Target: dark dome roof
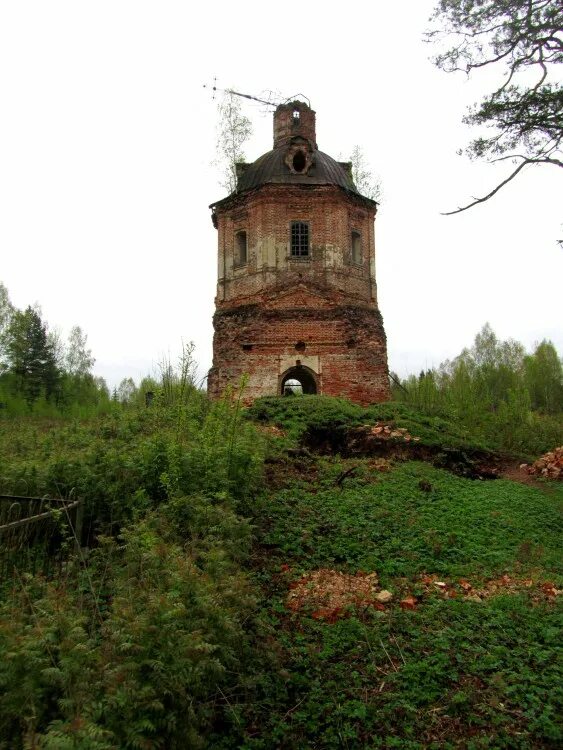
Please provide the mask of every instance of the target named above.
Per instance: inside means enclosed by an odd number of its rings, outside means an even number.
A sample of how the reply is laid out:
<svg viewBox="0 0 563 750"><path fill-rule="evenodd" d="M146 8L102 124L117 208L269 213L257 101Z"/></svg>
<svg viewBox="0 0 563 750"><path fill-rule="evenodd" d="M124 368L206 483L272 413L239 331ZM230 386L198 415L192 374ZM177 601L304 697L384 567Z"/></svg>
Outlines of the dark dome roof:
<svg viewBox="0 0 563 750"><path fill-rule="evenodd" d="M237 184L237 193L256 188L268 183L301 184L316 185L323 184L336 185L354 193L358 192L349 173L341 164L328 155L316 149L312 151L312 164L306 173L293 173L284 161L288 150L287 145L283 145L264 154L251 164L247 165L239 176Z"/></svg>

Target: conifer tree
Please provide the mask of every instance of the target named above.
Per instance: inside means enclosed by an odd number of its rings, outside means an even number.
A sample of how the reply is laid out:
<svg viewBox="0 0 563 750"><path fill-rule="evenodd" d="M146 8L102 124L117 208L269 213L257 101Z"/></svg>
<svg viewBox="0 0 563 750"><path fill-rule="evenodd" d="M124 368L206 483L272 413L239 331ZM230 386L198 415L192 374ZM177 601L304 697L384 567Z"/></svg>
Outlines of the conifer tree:
<svg viewBox="0 0 563 750"><path fill-rule="evenodd" d="M6 353L9 369L15 375L16 390L24 396L30 407L39 397L43 393L47 399L51 398L55 392L59 375L53 351L48 338L47 325L42 320L38 310L28 306L25 311L14 311L6 335Z"/></svg>

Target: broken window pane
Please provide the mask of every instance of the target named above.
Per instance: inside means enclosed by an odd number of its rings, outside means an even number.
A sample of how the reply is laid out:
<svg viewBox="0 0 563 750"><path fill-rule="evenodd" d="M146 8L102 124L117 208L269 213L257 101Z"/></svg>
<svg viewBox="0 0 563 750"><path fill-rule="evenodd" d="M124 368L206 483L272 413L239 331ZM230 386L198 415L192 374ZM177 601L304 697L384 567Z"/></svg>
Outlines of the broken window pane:
<svg viewBox="0 0 563 750"><path fill-rule="evenodd" d="M246 231L238 231L235 236L235 265L243 265L247 263L247 235Z"/></svg>
<svg viewBox="0 0 563 750"><path fill-rule="evenodd" d="M359 232L353 231L351 235L352 255L352 262L356 264L362 264L362 257L361 236Z"/></svg>

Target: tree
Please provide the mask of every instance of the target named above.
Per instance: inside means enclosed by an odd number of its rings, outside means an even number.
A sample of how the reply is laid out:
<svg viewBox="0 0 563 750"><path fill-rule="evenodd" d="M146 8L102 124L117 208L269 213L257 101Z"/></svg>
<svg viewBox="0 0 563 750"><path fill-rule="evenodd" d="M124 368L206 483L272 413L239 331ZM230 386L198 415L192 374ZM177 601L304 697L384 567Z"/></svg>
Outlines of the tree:
<svg viewBox="0 0 563 750"><path fill-rule="evenodd" d="M122 379L116 391L114 389L114 399L119 401L120 403L124 404L132 402L137 392L137 388L132 378L130 377Z"/></svg>
<svg viewBox="0 0 563 750"><path fill-rule="evenodd" d="M490 199L528 165L547 164L563 167L562 137L563 131L563 85L555 76L555 65L563 63L563 6L560 0L440 0L430 20L434 26L427 34L427 40L440 43L447 39L452 45L434 58L434 63L445 72L463 71L468 75L487 66L494 66L503 70L503 79L499 87L470 109L464 120L465 124L493 129L489 136L480 135L471 142L465 151L469 156L494 162L507 160L512 162L513 170L488 193L447 214L459 213Z"/></svg>
<svg viewBox="0 0 563 750"><path fill-rule="evenodd" d="M14 308L10 300L8 291L4 284L0 281L0 373L6 368L5 358L6 334L12 317L14 312Z"/></svg>
<svg viewBox="0 0 563 750"><path fill-rule="evenodd" d="M63 370L65 366L66 356L66 346L62 336L62 333L60 327L55 327L48 331L47 338L52 351L56 365L59 370Z"/></svg>
<svg viewBox="0 0 563 750"><path fill-rule="evenodd" d="M245 157L242 147L252 134L252 125L249 119L241 111L240 99L232 91L226 91L218 107L219 120L217 142L216 146L218 155L215 164L221 169L222 177L221 185L230 193L234 192L237 184L236 169L236 163L244 161Z"/></svg>
<svg viewBox="0 0 563 750"><path fill-rule="evenodd" d="M14 308L10 300L8 291L5 285L0 281L0 334L4 331L7 326L14 311Z"/></svg>
<svg viewBox="0 0 563 750"><path fill-rule="evenodd" d="M520 343L512 339L500 341L487 322L476 336L472 347L463 349L458 357L440 365L442 385L449 386L455 401L460 394L463 398L463 410L468 412L473 408L481 411L485 409L496 411L501 403L506 400L509 391L516 391L522 388L522 378L525 349Z"/></svg>
<svg viewBox="0 0 563 750"><path fill-rule="evenodd" d="M65 360L65 368L68 373L73 376L83 376L89 374L95 362L91 350L86 348L87 342L87 335L83 333L79 326L74 326L69 334Z"/></svg>
<svg viewBox="0 0 563 750"><path fill-rule="evenodd" d="M101 398L109 401L110 397L110 392L106 381L102 376L97 376L93 378L94 384Z"/></svg>
<svg viewBox="0 0 563 750"><path fill-rule="evenodd" d="M180 354L175 367L169 356L164 355L159 365L161 386L163 400L166 405L171 405L175 403L184 404L189 399L196 387L196 378L197 364L194 356L195 346L193 342L186 342L182 341Z"/></svg>
<svg viewBox="0 0 563 750"><path fill-rule="evenodd" d="M381 181L372 174L363 151L359 145L355 145L350 156L350 162L352 166L352 174L353 180L359 193L364 196L373 200L381 201L383 194Z"/></svg>
<svg viewBox="0 0 563 750"><path fill-rule="evenodd" d="M552 341L543 340L536 348L533 354L526 357L524 361L526 384L530 395L533 408L554 414L560 413L563 409L563 367Z"/></svg>
<svg viewBox="0 0 563 750"><path fill-rule="evenodd" d="M16 391L22 393L30 406L43 392L48 400L54 393L59 376L53 351L48 339L47 326L42 320L39 310L29 306L25 311L15 311L12 316L6 336L6 352L9 368L16 378Z"/></svg>

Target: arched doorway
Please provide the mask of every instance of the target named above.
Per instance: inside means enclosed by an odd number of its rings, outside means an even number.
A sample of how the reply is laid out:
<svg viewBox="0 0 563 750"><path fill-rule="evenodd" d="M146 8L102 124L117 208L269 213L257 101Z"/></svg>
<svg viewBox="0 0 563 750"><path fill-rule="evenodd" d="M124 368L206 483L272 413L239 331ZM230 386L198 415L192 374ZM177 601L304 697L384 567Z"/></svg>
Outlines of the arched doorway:
<svg viewBox="0 0 563 750"><path fill-rule="evenodd" d="M312 370L303 366L297 366L290 369L284 373L281 379L281 395L303 395L301 394L311 395L317 393L317 384L315 376Z"/></svg>

